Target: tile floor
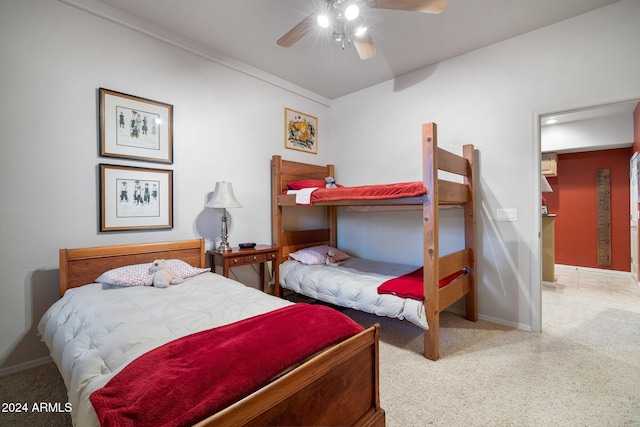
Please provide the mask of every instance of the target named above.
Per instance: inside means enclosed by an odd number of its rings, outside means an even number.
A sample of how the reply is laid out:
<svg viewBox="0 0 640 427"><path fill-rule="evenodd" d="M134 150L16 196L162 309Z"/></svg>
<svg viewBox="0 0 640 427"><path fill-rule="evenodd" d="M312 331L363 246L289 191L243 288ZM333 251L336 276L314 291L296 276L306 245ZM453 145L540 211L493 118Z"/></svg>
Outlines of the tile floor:
<svg viewBox="0 0 640 427"><path fill-rule="evenodd" d="M583 296L600 297L628 297L640 299L640 287L632 277L631 273L617 272L610 272L606 270L582 269L570 266L555 265L556 291Z"/></svg>

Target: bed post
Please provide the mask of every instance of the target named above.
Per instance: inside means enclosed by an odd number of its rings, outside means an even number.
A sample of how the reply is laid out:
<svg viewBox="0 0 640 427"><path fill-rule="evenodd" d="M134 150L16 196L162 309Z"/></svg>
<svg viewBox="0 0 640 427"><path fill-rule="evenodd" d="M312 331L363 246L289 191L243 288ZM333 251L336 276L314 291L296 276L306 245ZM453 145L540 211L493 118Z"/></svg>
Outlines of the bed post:
<svg viewBox="0 0 640 427"><path fill-rule="evenodd" d="M278 204L277 199L282 187L281 178L282 180L282 157L278 155L273 155L271 162L271 204L272 226L272 242L274 246L282 247L282 207ZM282 259L282 253L279 254L279 259Z"/></svg>
<svg viewBox="0 0 640 427"><path fill-rule="evenodd" d="M334 247L338 247L337 240L337 206L327 206L326 209L327 221L327 225L330 231L329 236L330 241L329 245ZM329 164L331 165L327 165L329 176L336 178L335 177L335 168L333 164Z"/></svg>
<svg viewBox="0 0 640 427"><path fill-rule="evenodd" d="M422 131L423 181L427 193L423 201L424 279L424 306L429 330L424 331L424 356L431 360L437 360L439 356L439 294L437 286L439 275L438 249L439 245L438 236L438 193L437 176L438 172L437 127L435 123L423 124Z"/></svg>
<svg viewBox="0 0 640 427"><path fill-rule="evenodd" d="M464 183L468 185L470 189L468 202L464 204L465 248L471 251L472 256L470 273L472 286L469 292L466 296L466 319L474 322L478 320L477 292L476 269L476 246L475 242L476 228L475 184L476 180L474 156L474 146L469 144L463 146L463 156L469 163L470 170L467 177L464 178Z"/></svg>

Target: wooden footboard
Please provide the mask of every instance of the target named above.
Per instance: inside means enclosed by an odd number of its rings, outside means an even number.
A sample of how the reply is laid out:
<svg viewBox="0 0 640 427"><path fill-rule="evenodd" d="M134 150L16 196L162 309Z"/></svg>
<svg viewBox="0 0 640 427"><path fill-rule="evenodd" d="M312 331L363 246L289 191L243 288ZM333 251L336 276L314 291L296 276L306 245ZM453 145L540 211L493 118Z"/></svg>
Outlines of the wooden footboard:
<svg viewBox="0 0 640 427"><path fill-rule="evenodd" d="M283 426L385 426L385 414L379 403L379 366L378 353L379 325L376 324L363 332L319 354L272 383L233 405L197 424L196 427L211 426Z"/></svg>

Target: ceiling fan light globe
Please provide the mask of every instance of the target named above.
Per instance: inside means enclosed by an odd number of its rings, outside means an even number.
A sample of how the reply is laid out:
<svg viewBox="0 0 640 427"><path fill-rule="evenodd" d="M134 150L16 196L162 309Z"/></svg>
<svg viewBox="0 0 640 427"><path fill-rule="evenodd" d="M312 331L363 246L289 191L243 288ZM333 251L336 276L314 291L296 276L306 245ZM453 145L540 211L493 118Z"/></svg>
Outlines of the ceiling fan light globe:
<svg viewBox="0 0 640 427"><path fill-rule="evenodd" d="M323 28L328 28L330 23L329 17L325 14L319 14L317 18L318 25Z"/></svg>
<svg viewBox="0 0 640 427"><path fill-rule="evenodd" d="M344 15L346 19L351 21L352 20L356 19L359 15L359 9L357 5L353 4L350 4L345 10Z"/></svg>

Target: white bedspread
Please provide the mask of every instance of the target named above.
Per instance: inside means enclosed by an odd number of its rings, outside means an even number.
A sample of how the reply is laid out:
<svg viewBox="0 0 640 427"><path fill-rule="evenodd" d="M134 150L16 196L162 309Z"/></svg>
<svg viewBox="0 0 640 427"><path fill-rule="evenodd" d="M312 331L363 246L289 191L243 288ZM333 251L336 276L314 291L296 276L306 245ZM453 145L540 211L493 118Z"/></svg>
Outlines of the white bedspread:
<svg viewBox="0 0 640 427"><path fill-rule="evenodd" d="M267 295L260 291L213 273L205 273L187 280L182 284L163 289L152 287L111 288L95 283L70 290L46 312L38 326L39 331L62 375L68 390L69 401L72 405L72 418L76 426L100 426L97 417L89 400L90 394L103 386L118 372L130 362L147 351L180 337L196 332L227 324L292 304L287 301Z"/></svg>
<svg viewBox="0 0 640 427"><path fill-rule="evenodd" d="M282 287L312 298L340 306L354 309L378 315L408 320L424 329L428 329L427 321L422 302L417 300L401 298L393 295L380 295L377 291L378 286L389 279L409 273L420 267L398 264L376 262L360 258L352 257L342 262L342 266L312 265L306 265L294 260L287 260L280 266L280 283Z"/></svg>

